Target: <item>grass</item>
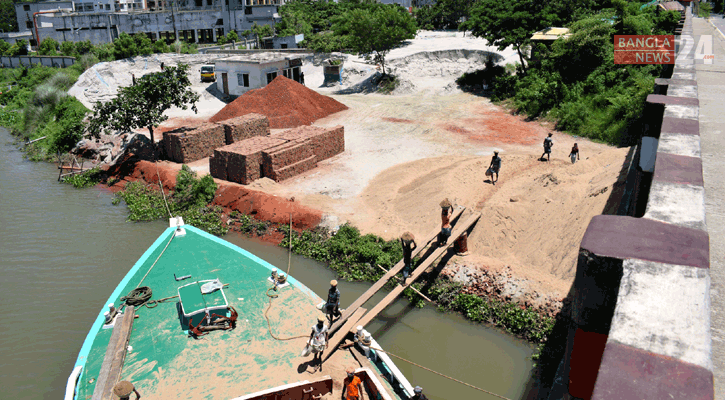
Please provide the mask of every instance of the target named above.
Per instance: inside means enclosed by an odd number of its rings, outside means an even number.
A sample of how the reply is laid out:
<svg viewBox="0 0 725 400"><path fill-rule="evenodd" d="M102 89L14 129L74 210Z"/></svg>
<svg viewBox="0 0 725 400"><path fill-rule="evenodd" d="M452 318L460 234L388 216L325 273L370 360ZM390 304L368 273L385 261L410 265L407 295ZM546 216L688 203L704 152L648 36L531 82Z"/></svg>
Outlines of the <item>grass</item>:
<svg viewBox="0 0 725 400"><path fill-rule="evenodd" d="M70 175L63 178L62 182L69 184L77 188L85 188L94 186L102 181L102 175L100 167L95 167L91 169L78 174Z"/></svg>

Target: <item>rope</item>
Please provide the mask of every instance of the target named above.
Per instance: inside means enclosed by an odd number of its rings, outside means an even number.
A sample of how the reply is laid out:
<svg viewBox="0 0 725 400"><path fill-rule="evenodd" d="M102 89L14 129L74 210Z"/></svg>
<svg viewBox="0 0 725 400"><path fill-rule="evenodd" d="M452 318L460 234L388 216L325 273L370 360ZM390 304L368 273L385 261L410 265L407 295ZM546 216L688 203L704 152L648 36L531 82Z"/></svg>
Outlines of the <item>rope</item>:
<svg viewBox="0 0 725 400"><path fill-rule="evenodd" d="M170 210L165 194L162 182L160 176L157 162L153 163L155 164L158 181L162 194L167 211L169 215L169 218L173 218L172 214L171 214ZM153 141L153 138L150 139Z"/></svg>
<svg viewBox="0 0 725 400"><path fill-rule="evenodd" d="M488 394L505 400L512 400L508 398L491 392L456 379L423 366L411 361L391 353L378 348L370 347L372 349L379 352L387 354L394 357L418 367L438 375L461 384Z"/></svg>
<svg viewBox="0 0 725 400"><path fill-rule="evenodd" d="M152 295L152 290L146 286L138 287L134 289L126 296L121 297L121 301L124 301L126 305L135 306L137 309L147 303L150 299Z"/></svg>
<svg viewBox="0 0 725 400"><path fill-rule="evenodd" d="M292 239L292 213L290 213L289 235L288 241L289 239L288 259L288 267L287 271L286 278L289 278L289 273L291 265L291 259Z"/></svg>
<svg viewBox="0 0 725 400"><path fill-rule="evenodd" d="M164 253L175 236L175 235L176 234L172 233L171 237L162 251L156 259L145 275L143 277L137 286L138 289L141 285L141 284L151 271L156 264L160 258Z"/></svg>
<svg viewBox="0 0 725 400"><path fill-rule="evenodd" d="M287 341L302 338L308 338L308 335L303 335L286 338L281 338L274 335L271 330L271 324L268 315L269 310L271 309L272 303L272 299L280 296L277 294L269 294L270 290L276 290L275 286L269 288L266 292L266 294L269 298L269 304L264 314L267 324L269 333L271 337L279 341Z"/></svg>

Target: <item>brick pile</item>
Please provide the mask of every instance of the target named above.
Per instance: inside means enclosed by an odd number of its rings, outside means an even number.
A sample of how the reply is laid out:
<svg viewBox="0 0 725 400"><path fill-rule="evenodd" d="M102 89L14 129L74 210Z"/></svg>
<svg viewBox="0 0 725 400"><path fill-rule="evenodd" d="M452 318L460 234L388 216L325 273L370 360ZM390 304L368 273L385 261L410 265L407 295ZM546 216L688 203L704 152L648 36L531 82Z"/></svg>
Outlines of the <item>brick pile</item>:
<svg viewBox="0 0 725 400"><path fill-rule="evenodd" d="M164 150L168 159L180 163L189 163L209 156L213 153L214 149L225 145L225 136L224 127L218 124L210 123L205 123L194 127L184 127L163 133Z"/></svg>
<svg viewBox="0 0 725 400"><path fill-rule="evenodd" d="M247 184L262 177L267 177L278 182L285 180L316 167L317 162L331 157L344 151L344 126L339 126L328 128L324 128L313 126L303 126L269 136L258 136L242 140L215 150L213 155L210 159L210 172L213 177L243 184Z"/></svg>
<svg viewBox="0 0 725 400"><path fill-rule="evenodd" d="M243 184L248 184L257 179L261 178L263 174L262 171L263 162L262 157L262 151L269 148L280 145L286 142L284 139L265 136L260 136L251 138L215 149L213 155L210 159L210 172L213 177Z"/></svg>
<svg viewBox="0 0 725 400"><path fill-rule="evenodd" d="M255 113L251 113L242 116L233 118L218 123L224 127L226 144L228 145L242 140L257 136L269 136L270 130L269 120L263 115Z"/></svg>
<svg viewBox="0 0 725 400"><path fill-rule="evenodd" d="M280 75L269 84L263 88L249 91L227 105L208 121L213 122L218 122L252 113L257 113L268 116L271 129L290 128L311 124L316 120L337 112L347 109L345 105L329 97L320 94L292 80Z"/></svg>
<svg viewBox="0 0 725 400"><path fill-rule="evenodd" d="M264 176L279 182L314 168L317 166L317 159L312 150L311 144L309 140L298 140L296 141L289 141L281 145L266 149L262 153Z"/></svg>
<svg viewBox="0 0 725 400"><path fill-rule="evenodd" d="M309 140L312 150L316 156L318 162L329 158L343 152L345 147L344 134L344 127L341 125L330 128L325 128L314 126L304 126L291 129L275 135L275 137L280 137L290 141L303 140Z"/></svg>

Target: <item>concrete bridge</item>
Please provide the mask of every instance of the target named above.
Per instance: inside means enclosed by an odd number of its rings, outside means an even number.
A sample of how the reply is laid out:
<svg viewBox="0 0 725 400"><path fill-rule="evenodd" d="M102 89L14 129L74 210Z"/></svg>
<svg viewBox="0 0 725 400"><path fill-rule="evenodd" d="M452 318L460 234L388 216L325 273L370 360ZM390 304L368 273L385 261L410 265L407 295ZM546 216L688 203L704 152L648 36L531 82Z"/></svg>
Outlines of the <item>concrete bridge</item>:
<svg viewBox="0 0 725 400"><path fill-rule="evenodd" d="M573 288L572 313L566 352L557 372L557 378L548 398L618 399L725 399L725 290L725 263L723 259L725 232L725 162L721 153L725 150L725 139L720 134L725 122L725 36L715 28L723 19L709 20L693 18L689 7L678 40L681 49L686 49L688 41L694 45L689 57L680 56L665 77L656 80L655 92L647 98L645 136L631 153L627 187L618 215L601 215L593 218L581 243L576 277ZM708 65L692 60L700 35L712 35L714 62Z"/></svg>

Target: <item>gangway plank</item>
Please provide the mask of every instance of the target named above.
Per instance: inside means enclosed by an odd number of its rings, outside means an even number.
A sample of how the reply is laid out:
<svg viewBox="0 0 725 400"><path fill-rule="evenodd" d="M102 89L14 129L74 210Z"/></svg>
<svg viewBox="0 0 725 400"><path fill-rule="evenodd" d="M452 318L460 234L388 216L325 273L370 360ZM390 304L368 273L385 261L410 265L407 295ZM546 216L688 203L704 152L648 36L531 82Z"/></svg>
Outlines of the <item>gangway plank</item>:
<svg viewBox="0 0 725 400"><path fill-rule="evenodd" d="M383 288L385 284L402 270L405 262L401 260L396 264L384 275L348 307L345 310L339 320L334 323L330 328L330 332L334 334L347 320L359 308L379 291ZM411 255L411 260L419 254L429 245L438 238L440 227L429 234L425 242L418 243L418 245ZM452 224L458 219L466 208L458 205L452 214L450 220Z"/></svg>
<svg viewBox="0 0 725 400"><path fill-rule="evenodd" d="M428 267L454 244L455 240L468 230L472 225L476 223L481 216L481 213L475 213L463 222L456 225L449 240L447 245L438 248L423 262L415 269L407 280L405 284L400 284L393 289L390 293L377 304L357 322L357 325L365 326L390 304L411 284L418 278L419 278Z"/></svg>

